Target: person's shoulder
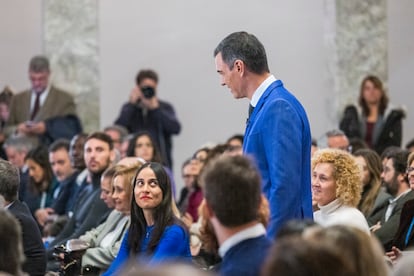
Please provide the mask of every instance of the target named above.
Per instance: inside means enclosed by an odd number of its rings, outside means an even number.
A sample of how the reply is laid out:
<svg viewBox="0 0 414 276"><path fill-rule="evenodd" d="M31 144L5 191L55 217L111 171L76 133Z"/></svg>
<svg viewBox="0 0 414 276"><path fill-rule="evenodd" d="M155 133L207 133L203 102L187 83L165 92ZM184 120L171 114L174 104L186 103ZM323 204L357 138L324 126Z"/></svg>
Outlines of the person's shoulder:
<svg viewBox="0 0 414 276"><path fill-rule="evenodd" d="M69 92L60 88L53 86L50 87L50 92L54 93L58 95L59 95L59 97L73 98L73 95Z"/></svg>
<svg viewBox="0 0 414 276"><path fill-rule="evenodd" d="M384 117L387 118L396 118L400 119L405 118L407 112L405 106L395 106L391 104L385 109L384 113Z"/></svg>
<svg viewBox="0 0 414 276"><path fill-rule="evenodd" d="M164 236L175 236L183 238L187 236L188 235L187 232L182 225L175 223L171 225L166 227L164 232Z"/></svg>
<svg viewBox="0 0 414 276"><path fill-rule="evenodd" d="M21 91L13 95L12 100L13 101L17 101L25 97L30 97L31 95L31 91L27 89L22 91Z"/></svg>

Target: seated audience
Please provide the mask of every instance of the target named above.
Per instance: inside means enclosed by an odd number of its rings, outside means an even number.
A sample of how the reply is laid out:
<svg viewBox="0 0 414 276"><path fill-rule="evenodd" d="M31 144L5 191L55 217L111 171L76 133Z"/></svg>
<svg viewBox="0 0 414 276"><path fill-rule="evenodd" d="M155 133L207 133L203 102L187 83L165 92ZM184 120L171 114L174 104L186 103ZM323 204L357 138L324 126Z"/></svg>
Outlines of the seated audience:
<svg viewBox="0 0 414 276"><path fill-rule="evenodd" d="M402 255L400 251L405 251L405 250L414 252L413 250L414 242L414 198L406 202L403 207L401 213L399 226L393 241L391 251L386 253L394 262ZM407 175L411 189L414 189L414 153L410 153L407 164Z"/></svg>
<svg viewBox="0 0 414 276"><path fill-rule="evenodd" d="M115 206L115 210L110 213L106 221L96 228L83 234L79 239L89 243L90 248L88 248L82 258L82 266L84 274L94 272L98 275L107 270L109 266L118 253L121 241L125 233L129 226L129 220L132 196L132 188L131 184L135 176L137 170L142 164L137 161L129 166L121 165L116 165L108 169L104 174L106 176L102 186L102 192L107 193L111 200ZM112 174L112 186L110 181Z"/></svg>
<svg viewBox="0 0 414 276"><path fill-rule="evenodd" d="M139 157L148 162L154 162L161 163L161 155L159 149L154 141L155 141L149 132L142 131L135 134L131 139L128 146L127 155L129 157ZM176 191L175 188L175 183L172 171L165 165L164 168L170 178L174 199Z"/></svg>
<svg viewBox="0 0 414 276"><path fill-rule="evenodd" d="M28 183L29 178L28 169L25 163L25 158L28 152L35 147L32 140L27 137L23 136L15 136L8 138L5 142L3 146L5 150L7 156L7 160L11 162L15 166L19 169L20 180L19 191L19 200L23 201Z"/></svg>
<svg viewBox="0 0 414 276"><path fill-rule="evenodd" d="M230 155L242 155L243 153L243 142L244 136L241 134L236 134L227 139L226 143L227 147L226 152L227 153Z"/></svg>
<svg viewBox="0 0 414 276"><path fill-rule="evenodd" d="M356 207L361 199L360 169L352 156L348 153L342 150L334 149L324 149L317 152L312 160L312 188L313 198L318 204L319 210L314 213L314 221L323 226L329 226L339 224L351 225L361 229L369 234L369 228L366 220L362 213Z"/></svg>
<svg viewBox="0 0 414 276"><path fill-rule="evenodd" d="M328 148L339 149L349 152L351 152L352 151L349 140L343 131L335 129L334 130L328 131L326 134L327 142L327 146Z"/></svg>
<svg viewBox="0 0 414 276"><path fill-rule="evenodd" d="M56 220L58 216L69 216L73 209L76 198L75 199L78 187L76 180L78 175L77 171L71 165L69 153L69 141L64 139L58 139L49 146L49 160L53 173L59 184L59 191L56 199L50 207L40 209L36 211L36 217L39 224L43 226L46 222L51 223ZM60 224L63 220L61 218L59 222Z"/></svg>
<svg viewBox="0 0 414 276"><path fill-rule="evenodd" d="M4 273L8 273L11 275L20 276L27 275L22 272L22 265L25 258L23 253L22 236L22 230L16 218L8 211L0 208L0 242L1 246L0 255L0 274Z"/></svg>
<svg viewBox="0 0 414 276"><path fill-rule="evenodd" d="M121 154L122 150L121 148L124 138L128 135L128 131L125 127L118 125L112 125L104 128L103 132L110 136L112 140L114 145L114 149L118 151L119 154Z"/></svg>
<svg viewBox="0 0 414 276"><path fill-rule="evenodd" d="M414 199L414 193L410 188L406 173L406 169L408 152L402 150L390 152L383 168L383 171L381 175L382 179L387 191L392 197L389 201L386 201L383 205L378 206L377 210L373 210L373 215L369 218L368 222L371 227L371 230L381 242L386 252L391 250L393 240L397 232L400 222L401 212L404 205L408 200Z"/></svg>
<svg viewBox="0 0 414 276"><path fill-rule="evenodd" d="M26 156L25 160L29 173L29 181L25 193L24 201L28 206L30 210L35 216L40 226L43 226L45 222L40 220L36 212L47 207L51 207L58 195L60 189L59 184L53 173L49 160L48 152L46 148L42 146L32 149Z"/></svg>
<svg viewBox="0 0 414 276"><path fill-rule="evenodd" d="M2 92L0 94L0 158L2 158L7 160L7 157L3 147L3 145L6 139L6 135L4 132L4 128L9 117L9 109L10 103L14 93L13 92L7 85Z"/></svg>
<svg viewBox="0 0 414 276"><path fill-rule="evenodd" d="M305 240L313 243L317 246L327 246L339 251L337 252L346 257L351 266L353 271L352 275L365 276L385 276L389 275L389 270L386 262L384 258L384 252L379 242L375 237L368 234L366 232L352 226L342 225L337 225L326 228L312 227L304 231L303 236ZM327 261L321 260L322 264L327 264Z"/></svg>
<svg viewBox="0 0 414 276"><path fill-rule="evenodd" d="M173 202L172 192L169 178L161 163L149 162L140 167L133 182L133 186L134 196L131 202L131 218L129 230L124 237L118 254L116 258L104 275L118 275L119 271L131 256L132 257L143 264L153 265L165 262L184 260L189 261L191 257L189 245L189 237L186 228L174 214L172 206Z"/></svg>
<svg viewBox="0 0 414 276"><path fill-rule="evenodd" d="M23 264L23 271L28 273L29 275L42 276L45 274L46 264L45 250L41 238L41 234L36 222L26 204L18 200L19 180L19 173L17 168L7 161L0 159L0 197L4 197L4 208L11 212L16 217L20 224L22 230L21 234L23 243L23 249L25 257L25 261ZM5 252L10 259L10 251L4 249L5 243L1 242L1 252ZM15 249L17 243L13 243Z"/></svg>
<svg viewBox="0 0 414 276"><path fill-rule="evenodd" d="M358 209L362 212L367 219L372 215L372 211L378 208L378 206L382 205L391 198L391 195L387 193L382 189L381 184L381 177L382 167L381 160L377 153L373 150L369 149L361 149L354 152L355 159L358 164L362 170L361 180L363 189L361 199L358 205Z"/></svg>
<svg viewBox="0 0 414 276"><path fill-rule="evenodd" d="M67 240L76 238L105 221L110 212L106 204L100 199L101 191L101 179L102 173L113 163L115 156L113 149L112 139L107 135L101 132L95 132L88 136L85 143L84 157L88 172L88 176L79 188L77 194L77 200L73 208L73 214L61 232L50 245L47 251L48 257L50 261L48 265L50 271L56 269L55 262L53 255L53 248L62 244L66 244Z"/></svg>
<svg viewBox="0 0 414 276"><path fill-rule="evenodd" d="M196 180L198 176L198 171L197 171L195 166L191 163L191 159L188 159L183 163L181 173L182 171L182 177L184 184L182 189L177 203L177 207L179 208L180 213L185 214L185 210L186 211L188 206L189 196L191 193L193 188L193 184Z"/></svg>
<svg viewBox="0 0 414 276"><path fill-rule="evenodd" d="M258 221L262 197L259 172L248 158L241 156L222 156L209 162L203 170L201 176L201 182L204 190L206 210L205 215L203 219L210 221L219 245L219 254L222 259L219 268L220 275L258 275L262 264L272 241L266 237L266 230L263 224Z"/></svg>

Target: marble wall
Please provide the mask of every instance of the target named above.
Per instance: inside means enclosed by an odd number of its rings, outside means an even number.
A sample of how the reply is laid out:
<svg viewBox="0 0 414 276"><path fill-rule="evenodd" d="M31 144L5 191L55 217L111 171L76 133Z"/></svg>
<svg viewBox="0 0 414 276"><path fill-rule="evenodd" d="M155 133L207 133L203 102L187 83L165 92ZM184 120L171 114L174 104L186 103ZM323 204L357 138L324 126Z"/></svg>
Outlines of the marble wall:
<svg viewBox="0 0 414 276"><path fill-rule="evenodd" d="M88 132L99 129L99 56L98 33L98 0L77 0L65 1L43 0L44 24L44 53L50 58L51 66L53 70L53 83L57 86L62 88L74 94L77 103L78 113L80 115L85 131Z"/></svg>
<svg viewBox="0 0 414 276"><path fill-rule="evenodd" d="M329 74L333 89L332 93L335 100L332 104L333 120L337 120L346 104L355 103L359 93L359 89L362 79L369 74L377 75L384 83L387 88L388 76L388 58L387 21L387 9L386 0L369 0L365 1L353 0L341 0L335 1L325 0L325 7L326 17L325 24L325 45L327 46Z"/></svg>

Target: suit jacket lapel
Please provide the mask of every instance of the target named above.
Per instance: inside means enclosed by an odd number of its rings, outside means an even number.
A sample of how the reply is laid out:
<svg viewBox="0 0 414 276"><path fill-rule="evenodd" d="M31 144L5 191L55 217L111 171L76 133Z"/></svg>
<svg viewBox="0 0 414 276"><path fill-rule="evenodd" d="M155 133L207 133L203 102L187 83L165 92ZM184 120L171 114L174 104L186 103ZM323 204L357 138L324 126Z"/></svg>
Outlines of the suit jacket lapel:
<svg viewBox="0 0 414 276"><path fill-rule="evenodd" d="M48 94L43 104L40 108L37 114L34 119L36 121L41 121L45 120L47 114L48 115L50 112L50 110L54 103L57 101L56 96L55 89L51 86Z"/></svg>
<svg viewBox="0 0 414 276"><path fill-rule="evenodd" d="M245 137L246 136L250 133L251 129L251 127L256 118L257 115L262 108L266 100L270 95L273 90L277 87L283 84L282 83L280 80L276 80L278 81L274 81L266 90L258 102L252 113L250 117L247 121L245 133Z"/></svg>

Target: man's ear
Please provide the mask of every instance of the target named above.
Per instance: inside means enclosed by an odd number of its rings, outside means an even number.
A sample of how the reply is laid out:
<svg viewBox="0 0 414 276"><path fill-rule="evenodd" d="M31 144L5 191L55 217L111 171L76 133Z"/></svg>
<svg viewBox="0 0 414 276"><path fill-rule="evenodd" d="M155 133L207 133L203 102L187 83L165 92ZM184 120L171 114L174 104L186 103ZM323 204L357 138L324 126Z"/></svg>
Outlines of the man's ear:
<svg viewBox="0 0 414 276"><path fill-rule="evenodd" d="M112 149L110 152L110 160L112 164L114 163L116 158L116 154L115 149Z"/></svg>
<svg viewBox="0 0 414 276"><path fill-rule="evenodd" d="M245 65L243 61L238 59L234 63L234 69L241 75L243 75L245 70Z"/></svg>
<svg viewBox="0 0 414 276"><path fill-rule="evenodd" d="M215 216L215 215L212 209L207 200L205 200L205 204L206 216L207 214L208 218L211 218Z"/></svg>

